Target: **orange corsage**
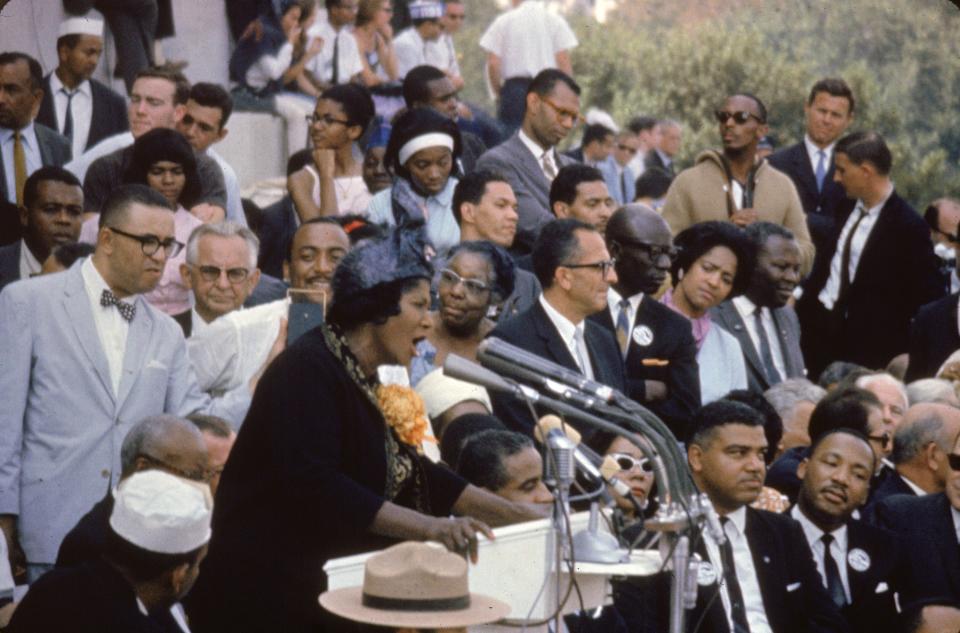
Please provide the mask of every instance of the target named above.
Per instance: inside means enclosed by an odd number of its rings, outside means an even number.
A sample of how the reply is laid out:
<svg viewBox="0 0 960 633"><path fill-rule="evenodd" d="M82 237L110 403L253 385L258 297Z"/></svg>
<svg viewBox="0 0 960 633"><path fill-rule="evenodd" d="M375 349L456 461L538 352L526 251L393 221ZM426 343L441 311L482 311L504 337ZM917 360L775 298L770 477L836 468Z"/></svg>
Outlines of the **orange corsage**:
<svg viewBox="0 0 960 633"><path fill-rule="evenodd" d="M429 425L424 404L421 398L412 388L394 384L382 384L377 387L377 395L379 407L388 425L393 429L400 440L406 444L414 446L419 454L423 454L422 445L423 440L436 442L435 438L428 436Z"/></svg>

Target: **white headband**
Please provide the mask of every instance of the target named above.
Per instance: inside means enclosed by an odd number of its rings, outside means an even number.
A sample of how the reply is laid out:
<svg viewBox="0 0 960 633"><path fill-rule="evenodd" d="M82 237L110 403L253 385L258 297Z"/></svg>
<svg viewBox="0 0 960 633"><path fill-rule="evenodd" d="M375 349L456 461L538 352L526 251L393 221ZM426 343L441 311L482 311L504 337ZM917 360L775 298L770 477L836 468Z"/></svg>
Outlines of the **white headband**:
<svg viewBox="0 0 960 633"><path fill-rule="evenodd" d="M443 147L449 149L452 153L454 146L454 140L450 135L443 133L436 132L420 135L410 140L400 148L398 156L400 165L404 165L410 157L419 151L431 147Z"/></svg>

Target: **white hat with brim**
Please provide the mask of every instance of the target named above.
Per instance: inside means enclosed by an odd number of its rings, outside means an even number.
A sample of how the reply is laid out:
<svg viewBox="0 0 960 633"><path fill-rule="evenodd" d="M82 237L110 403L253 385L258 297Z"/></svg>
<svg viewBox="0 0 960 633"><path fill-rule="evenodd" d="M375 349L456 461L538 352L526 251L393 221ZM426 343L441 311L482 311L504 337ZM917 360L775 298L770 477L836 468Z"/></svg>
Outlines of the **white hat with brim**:
<svg viewBox="0 0 960 633"><path fill-rule="evenodd" d="M345 619L379 626L419 628L464 627L496 622L510 613L510 606L492 597L469 592L467 580L467 563L463 558L440 547L417 542L404 542L371 556L366 562L363 586L331 590L320 595L319 602L328 611Z"/></svg>
<svg viewBox="0 0 960 633"><path fill-rule="evenodd" d="M102 38L104 26L103 21L97 19L84 17L71 17L61 22L58 31L58 38L68 35L88 35Z"/></svg>

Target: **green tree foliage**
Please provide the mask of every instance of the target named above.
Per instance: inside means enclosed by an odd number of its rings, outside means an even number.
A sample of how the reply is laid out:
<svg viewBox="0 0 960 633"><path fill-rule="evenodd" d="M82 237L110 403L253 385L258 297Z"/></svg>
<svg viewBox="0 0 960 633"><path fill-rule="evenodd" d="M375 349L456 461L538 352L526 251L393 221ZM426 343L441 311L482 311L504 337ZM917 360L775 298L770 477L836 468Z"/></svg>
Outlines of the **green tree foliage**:
<svg viewBox="0 0 960 633"><path fill-rule="evenodd" d="M822 76L838 76L848 80L857 97L856 119L851 129L875 129L886 137L895 154L894 178L899 192L918 207L941 195L960 196L960 63L960 10L947 0L849 0L829 3L819 0L673 0L622 0L623 10L601 25L583 18L571 22L582 44L573 53L575 77L584 88L583 103L608 110L620 122L640 113L676 118L686 125L680 164L689 164L700 150L718 145L719 139L712 112L725 95L744 90L762 98L769 109L771 132L782 146L797 141L803 134L802 106L811 85ZM470 0L468 25L457 39L470 100L489 104L482 82L483 53L475 43L497 12L494 0Z"/></svg>

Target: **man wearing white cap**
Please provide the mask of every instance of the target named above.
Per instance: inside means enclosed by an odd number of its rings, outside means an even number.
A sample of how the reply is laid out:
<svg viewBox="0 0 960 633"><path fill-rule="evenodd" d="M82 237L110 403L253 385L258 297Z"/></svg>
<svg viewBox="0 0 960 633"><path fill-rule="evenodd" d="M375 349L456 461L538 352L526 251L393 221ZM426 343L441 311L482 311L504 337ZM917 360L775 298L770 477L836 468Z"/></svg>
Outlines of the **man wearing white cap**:
<svg viewBox="0 0 960 633"><path fill-rule="evenodd" d="M409 10L412 21L412 26L399 33L394 40L394 50L396 55L399 79L403 79L410 70L420 65L429 64L428 58L429 52L428 43L437 42L443 33L443 27L440 20L443 15L444 7L440 2L425 0L408 5Z"/></svg>
<svg viewBox="0 0 960 633"><path fill-rule="evenodd" d="M57 42L58 66L44 78L44 94L37 121L60 132L71 141L73 157L77 157L104 138L127 131L129 127L125 99L105 85L90 78L96 69L103 50L103 21L85 17L71 17L61 22Z"/></svg>
<svg viewBox="0 0 960 633"><path fill-rule="evenodd" d="M116 501L111 515L107 546L103 559L77 567L53 570L35 583L17 609L8 629L13 632L70 630L75 633L108 631L151 632L162 630L150 615L165 612L187 592L195 581L209 542L212 500L208 487L157 470L138 473L123 481L115 492Z"/></svg>

